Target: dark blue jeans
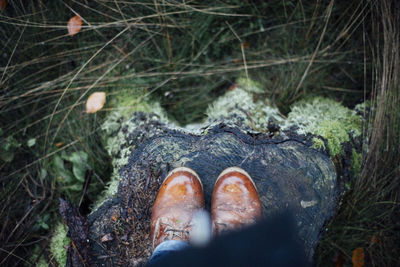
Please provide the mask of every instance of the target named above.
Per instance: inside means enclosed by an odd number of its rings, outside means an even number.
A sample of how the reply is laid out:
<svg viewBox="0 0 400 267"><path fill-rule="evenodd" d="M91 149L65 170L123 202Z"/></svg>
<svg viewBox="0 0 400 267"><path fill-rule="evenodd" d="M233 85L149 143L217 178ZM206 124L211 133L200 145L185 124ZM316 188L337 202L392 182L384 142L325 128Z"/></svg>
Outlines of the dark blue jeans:
<svg viewBox="0 0 400 267"><path fill-rule="evenodd" d="M158 245L155 249L148 263L149 266L160 261L166 256L172 252L182 250L190 246L187 242L186 242L178 240L167 240Z"/></svg>

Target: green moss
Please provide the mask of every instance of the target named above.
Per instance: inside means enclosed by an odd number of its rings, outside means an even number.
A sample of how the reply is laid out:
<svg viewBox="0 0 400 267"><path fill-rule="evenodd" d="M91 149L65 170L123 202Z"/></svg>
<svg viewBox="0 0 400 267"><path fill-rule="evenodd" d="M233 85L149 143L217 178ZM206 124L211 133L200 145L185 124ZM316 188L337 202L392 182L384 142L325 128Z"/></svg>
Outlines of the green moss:
<svg viewBox="0 0 400 267"><path fill-rule="evenodd" d="M65 266L66 264L67 257L66 248L69 244L70 240L67 236L67 227L64 223L59 223L56 227L52 237L51 240L50 247L50 251L52 255L57 262L59 266Z"/></svg>
<svg viewBox="0 0 400 267"><path fill-rule="evenodd" d="M134 112L140 111L143 112L152 112L154 106L148 101L148 97L146 97L146 90L133 88L129 88L125 89L119 90L117 94L111 96L110 105L114 110L118 110L118 113L123 116L128 117Z"/></svg>
<svg viewBox="0 0 400 267"><path fill-rule="evenodd" d="M320 150L324 150L326 149L324 141L321 138L315 137L313 139L313 145L312 147Z"/></svg>
<svg viewBox="0 0 400 267"><path fill-rule="evenodd" d="M301 101L293 105L283 128L288 128L296 125L298 134L305 134L309 133L322 136L327 140L329 150L332 157L337 155L343 153L342 143L349 141L351 136L356 137L360 135L362 122L360 116L356 115L356 112L341 105L340 103L333 100L320 97L317 97L310 100Z"/></svg>
<svg viewBox="0 0 400 267"><path fill-rule="evenodd" d="M127 151L121 151L121 146L126 143L124 134L119 131L122 127L128 127L128 133L130 128L134 128L137 126L129 120L133 112L137 112L154 113L161 118L162 121L168 121L164 111L161 107L159 103L154 102L149 102L147 98L143 96L143 92L132 90L124 90L112 99L110 104L115 111L109 114L101 128L104 133L104 138L106 141L106 148L109 155L114 159L117 154L126 154ZM121 156L117 161L113 162L113 167L119 167L125 164L125 157ZM129 147L125 149L129 149Z"/></svg>
<svg viewBox="0 0 400 267"><path fill-rule="evenodd" d="M260 93L262 92L262 88L263 88L262 84L258 82L251 79L247 79L243 74L243 76L237 79L237 81L236 81L239 86L239 87L251 92Z"/></svg>
<svg viewBox="0 0 400 267"><path fill-rule="evenodd" d="M317 127L315 129L313 133L322 136L327 139L328 143L328 147L331 155L335 156L342 153L343 151L341 144L345 142L349 141L349 136L345 128L342 127L342 123L336 120L326 120L321 122L321 124Z"/></svg>
<svg viewBox="0 0 400 267"><path fill-rule="evenodd" d="M351 164L351 169L356 177L356 174L357 176L361 168L362 158L362 154L357 152L355 149L352 149Z"/></svg>

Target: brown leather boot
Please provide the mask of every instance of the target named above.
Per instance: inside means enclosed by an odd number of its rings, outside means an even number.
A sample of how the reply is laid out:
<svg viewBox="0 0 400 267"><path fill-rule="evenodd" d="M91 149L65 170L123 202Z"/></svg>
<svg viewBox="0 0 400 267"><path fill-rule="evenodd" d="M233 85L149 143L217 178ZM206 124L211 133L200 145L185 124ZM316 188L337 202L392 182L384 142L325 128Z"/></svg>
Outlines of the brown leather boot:
<svg viewBox="0 0 400 267"><path fill-rule="evenodd" d="M252 224L262 218L262 208L255 184L248 173L242 169L237 167L232 167L224 170L217 179L213 189L211 209L213 232L216 236L217 235L227 230L232 230L243 226Z"/></svg>
<svg viewBox="0 0 400 267"><path fill-rule="evenodd" d="M203 187L200 178L192 169L184 167L180 167L171 171L167 176L161 186L152 209L151 226L151 236L154 250L161 242L168 240L179 240L188 241L190 232L193 226L192 218L195 212L204 207L204 198Z"/></svg>

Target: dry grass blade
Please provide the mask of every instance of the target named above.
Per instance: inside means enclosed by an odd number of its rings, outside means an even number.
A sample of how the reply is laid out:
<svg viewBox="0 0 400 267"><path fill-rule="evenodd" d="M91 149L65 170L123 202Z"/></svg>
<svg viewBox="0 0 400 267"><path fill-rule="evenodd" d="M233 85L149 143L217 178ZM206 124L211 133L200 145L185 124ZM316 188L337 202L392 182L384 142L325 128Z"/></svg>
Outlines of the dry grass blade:
<svg viewBox="0 0 400 267"><path fill-rule="evenodd" d="M54 115L63 97L70 87L73 82L84 69L100 52L117 38L123 34L129 28L126 28L120 32L111 39L98 50L94 53L92 57L87 60L83 65L76 73L69 82L67 86L64 90L58 101L55 106L51 115L50 118L46 131L46 132L44 144L45 149L47 145L47 138L50 128ZM54 135L53 140L50 145L53 144L54 140L57 136L60 126Z"/></svg>
<svg viewBox="0 0 400 267"><path fill-rule="evenodd" d="M308 65L305 71L302 76L300 81L297 86L294 92L295 95L299 93L298 92L301 87L302 86L305 79L308 74L311 67L315 59L316 55L317 55L323 39L325 35L329 20L331 16L332 9L334 4L334 0L331 0L327 8L326 12L325 25L323 29L317 45L311 57Z"/></svg>
<svg viewBox="0 0 400 267"><path fill-rule="evenodd" d="M395 164L396 160L396 155L400 144L399 139L400 120L399 109L400 98L399 75L400 56L398 52L400 48L400 33L399 29L400 23L400 15L397 13L393 13L394 5L389 1L382 1L379 7L381 16L376 18L378 23L376 35L383 35L383 48L379 44L375 47L377 55L381 55L376 60L376 72L377 78L375 81L373 94L376 111L374 119L371 123L370 128L372 129L369 146L369 152L365 161L365 166L361 175L363 178L359 180L358 185L361 190L364 186L368 186L372 183L376 187L378 177L384 175L383 162ZM398 178L393 181L400 181Z"/></svg>
<svg viewBox="0 0 400 267"><path fill-rule="evenodd" d="M342 205L337 215L328 227L328 232L324 237L319 249L320 255L318 261L322 264L327 262L326 257L336 249L340 249L351 261L349 253L354 250L355 254L353 258L354 266L364 266L364 255L359 247L364 247L365 255L365 264L373 266L393 266L398 264L397 260L400 256L397 248L400 241L400 235L397 228L400 215L398 208L400 194L400 160L399 156L400 138L400 85L399 81L400 47L400 15L397 11L400 7L397 1L384 0L371 3L370 10L364 9L370 19L371 25L363 27L367 32L363 34L370 39L370 55L372 59L373 88L370 106L366 105L364 109L364 114L369 114L364 133L365 150L361 172L357 177L354 187L345 197ZM336 241L335 247L331 248L334 241ZM366 73L365 66L363 74L367 77ZM371 240L379 240L379 242L371 242Z"/></svg>

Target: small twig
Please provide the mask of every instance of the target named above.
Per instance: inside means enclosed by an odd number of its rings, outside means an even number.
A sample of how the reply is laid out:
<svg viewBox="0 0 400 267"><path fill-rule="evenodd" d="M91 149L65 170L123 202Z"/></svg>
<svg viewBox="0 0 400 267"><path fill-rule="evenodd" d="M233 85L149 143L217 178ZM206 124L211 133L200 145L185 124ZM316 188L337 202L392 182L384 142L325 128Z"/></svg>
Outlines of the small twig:
<svg viewBox="0 0 400 267"><path fill-rule="evenodd" d="M124 14L120 8L117 0L114 0L114 2L116 6L122 17L122 18L125 22L127 27L129 28L129 25L124 15Z"/></svg>
<svg viewBox="0 0 400 267"><path fill-rule="evenodd" d="M71 244L75 252L78 256L81 262L84 266L86 266L86 262L83 258L81 254L80 254L78 249L73 241L74 240L71 240Z"/></svg>

